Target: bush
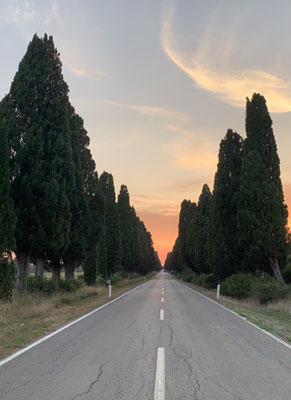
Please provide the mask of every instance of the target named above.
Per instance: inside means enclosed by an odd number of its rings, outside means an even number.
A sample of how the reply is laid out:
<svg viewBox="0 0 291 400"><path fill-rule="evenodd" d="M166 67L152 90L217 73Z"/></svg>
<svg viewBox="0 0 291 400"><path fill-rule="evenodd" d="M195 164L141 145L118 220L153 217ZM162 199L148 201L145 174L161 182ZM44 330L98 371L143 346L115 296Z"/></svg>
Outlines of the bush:
<svg viewBox="0 0 291 400"><path fill-rule="evenodd" d="M285 282L285 283L290 284L291 284L291 264L288 263L286 267L283 269L282 274L283 278Z"/></svg>
<svg viewBox="0 0 291 400"><path fill-rule="evenodd" d="M51 295L57 291L57 287L55 282L51 279L46 279L42 280L38 277L36 276L29 276L27 282L27 289L29 293L37 293L47 295Z"/></svg>
<svg viewBox="0 0 291 400"><path fill-rule="evenodd" d="M67 292L74 292L81 287L85 285L85 283L81 280L74 280L70 281L61 279L60 282L60 289Z"/></svg>
<svg viewBox="0 0 291 400"><path fill-rule="evenodd" d="M217 287L218 280L214 274L210 273L211 274L204 274L200 275L201 285L202 286L207 289L213 289Z"/></svg>
<svg viewBox="0 0 291 400"><path fill-rule="evenodd" d="M143 276L139 273L136 272L129 274L127 278L130 279L137 279L142 277Z"/></svg>
<svg viewBox="0 0 291 400"><path fill-rule="evenodd" d="M180 276L181 277L183 281L191 283L195 283L197 276L190 268L187 268L183 270Z"/></svg>
<svg viewBox="0 0 291 400"><path fill-rule="evenodd" d="M107 280L103 277L100 275L99 275L96 280L96 285L99 286L106 286Z"/></svg>
<svg viewBox="0 0 291 400"><path fill-rule="evenodd" d="M108 279L111 280L111 284L114 285L121 281L123 278L124 280L123 275L123 274L118 272L114 274Z"/></svg>
<svg viewBox="0 0 291 400"><path fill-rule="evenodd" d="M231 296L240 299L248 297L251 291L251 288L253 279L251 275L249 274L235 274L223 281L221 285L221 293L222 295Z"/></svg>
<svg viewBox="0 0 291 400"><path fill-rule="evenodd" d="M286 298L291 292L291 289L289 285L284 285L278 282L274 278L268 279L264 278L259 279L255 279L252 285L251 290L251 294L262 304L267 304L271 302Z"/></svg>
<svg viewBox="0 0 291 400"><path fill-rule="evenodd" d="M14 287L15 287L16 275L16 270L15 266L13 262L9 262L7 258L0 256L0 300L2 300L7 301L11 299Z"/></svg>

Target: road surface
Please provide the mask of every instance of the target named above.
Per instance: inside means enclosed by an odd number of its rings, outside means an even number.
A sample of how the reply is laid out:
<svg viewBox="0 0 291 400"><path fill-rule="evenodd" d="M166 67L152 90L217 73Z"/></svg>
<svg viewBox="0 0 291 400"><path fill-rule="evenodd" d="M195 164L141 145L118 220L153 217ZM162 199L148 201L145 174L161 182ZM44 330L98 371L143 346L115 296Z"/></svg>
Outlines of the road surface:
<svg viewBox="0 0 291 400"><path fill-rule="evenodd" d="M131 400L135 399L142 400L150 399L159 400L188 400L291 400L291 350L230 312L196 293L173 279L166 273L160 272L156 278L91 315L8 362L0 367L0 399L11 400Z"/></svg>

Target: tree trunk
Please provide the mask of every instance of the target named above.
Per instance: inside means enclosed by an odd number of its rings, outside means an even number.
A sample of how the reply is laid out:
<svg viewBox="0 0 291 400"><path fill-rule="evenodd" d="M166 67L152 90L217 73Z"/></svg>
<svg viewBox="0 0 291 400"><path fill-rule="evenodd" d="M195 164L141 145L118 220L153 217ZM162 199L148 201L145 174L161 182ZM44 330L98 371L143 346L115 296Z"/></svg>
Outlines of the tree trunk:
<svg viewBox="0 0 291 400"><path fill-rule="evenodd" d="M36 258L36 266L37 264L36 273L37 277L41 279L42 281L44 278L44 267L45 261L43 257L41 256L40 256Z"/></svg>
<svg viewBox="0 0 291 400"><path fill-rule="evenodd" d="M74 272L75 268L74 265L66 264L64 265L65 275L65 280L72 281L73 281L74 277Z"/></svg>
<svg viewBox="0 0 291 400"><path fill-rule="evenodd" d="M16 253L15 251L17 263L18 280L17 278L17 289L19 296L20 296L24 295L27 291L27 282L29 263L29 257L27 253L19 251L17 251Z"/></svg>
<svg viewBox="0 0 291 400"><path fill-rule="evenodd" d="M280 268L278 263L278 259L276 258L272 259L271 257L269 260L273 271L276 278L279 282L285 284L284 280L281 274Z"/></svg>
<svg viewBox="0 0 291 400"><path fill-rule="evenodd" d="M61 266L58 264L53 264L52 267L52 278L55 283L56 283L58 289L60 286L60 274Z"/></svg>

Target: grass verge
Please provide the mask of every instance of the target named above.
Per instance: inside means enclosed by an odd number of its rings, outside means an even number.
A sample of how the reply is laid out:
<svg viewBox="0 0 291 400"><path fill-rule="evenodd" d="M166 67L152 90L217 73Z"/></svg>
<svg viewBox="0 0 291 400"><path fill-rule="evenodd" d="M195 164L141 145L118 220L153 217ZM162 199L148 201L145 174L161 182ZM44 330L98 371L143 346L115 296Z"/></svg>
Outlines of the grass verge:
<svg viewBox="0 0 291 400"><path fill-rule="evenodd" d="M256 300L252 298L248 298L244 300L239 300L231 297L221 296L219 300L216 299L216 290L208 290L196 285L186 282L182 283L194 289L198 292L216 301L245 318L259 327L284 339L291 343L291 300L290 298L271 303L267 305L262 305Z"/></svg>
<svg viewBox="0 0 291 400"><path fill-rule="evenodd" d="M108 302L108 288L101 286L85 286L72 293L58 293L50 297L45 297L37 295L28 295L20 299L15 298L11 303L0 303L0 359L5 358L11 354L50 332ZM122 280L112 287L112 295L111 300L141 284L153 278L156 273L152 273L145 276L134 279L126 279Z"/></svg>

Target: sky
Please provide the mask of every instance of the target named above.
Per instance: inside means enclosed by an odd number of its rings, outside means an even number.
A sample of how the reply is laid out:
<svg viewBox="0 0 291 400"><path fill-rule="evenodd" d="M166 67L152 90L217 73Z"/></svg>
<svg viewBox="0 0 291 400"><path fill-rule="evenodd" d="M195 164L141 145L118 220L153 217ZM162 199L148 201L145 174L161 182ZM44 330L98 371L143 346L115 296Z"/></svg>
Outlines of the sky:
<svg viewBox="0 0 291 400"><path fill-rule="evenodd" d="M162 262L172 248L177 235L180 204L185 198L197 202L203 186L206 182L212 189L220 142L229 127L245 138L245 102L255 91L264 95L271 115L281 163L281 172L286 202L291 206L291 2L287 0L247 0L241 1L219 0L62 0L0 0L0 43L1 55L0 98L6 94L20 62L34 33L52 35L61 58L64 78L70 89L70 101L82 118L91 140L90 147L99 175L105 170L113 174L117 194L121 184L127 184L132 204L150 232Z"/></svg>

